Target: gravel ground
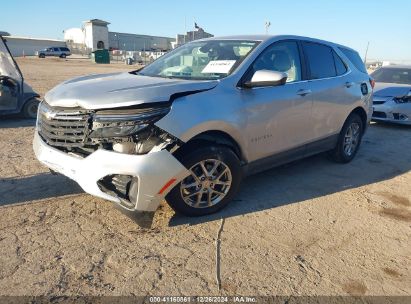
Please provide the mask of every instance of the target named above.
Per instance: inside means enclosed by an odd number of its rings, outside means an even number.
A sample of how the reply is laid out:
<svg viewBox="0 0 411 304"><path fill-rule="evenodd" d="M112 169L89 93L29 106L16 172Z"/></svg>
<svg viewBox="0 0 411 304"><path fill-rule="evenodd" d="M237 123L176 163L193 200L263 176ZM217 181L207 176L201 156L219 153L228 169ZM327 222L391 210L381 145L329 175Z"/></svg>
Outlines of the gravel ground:
<svg viewBox="0 0 411 304"><path fill-rule="evenodd" d="M64 177L51 175L35 158L31 146L35 122L16 118L0 118L0 295L348 295L411 295L411 128L373 123L368 130L357 158L350 164L342 165L329 162L323 154L247 178L236 200L220 213L200 218L188 218L177 215L164 203L156 213L129 217L109 202L85 194L75 183ZM84 60L58 59L19 58L18 61L28 83L42 95L59 82L77 75L127 70L133 67L118 64L96 65ZM221 279L221 290L217 284Z"/></svg>

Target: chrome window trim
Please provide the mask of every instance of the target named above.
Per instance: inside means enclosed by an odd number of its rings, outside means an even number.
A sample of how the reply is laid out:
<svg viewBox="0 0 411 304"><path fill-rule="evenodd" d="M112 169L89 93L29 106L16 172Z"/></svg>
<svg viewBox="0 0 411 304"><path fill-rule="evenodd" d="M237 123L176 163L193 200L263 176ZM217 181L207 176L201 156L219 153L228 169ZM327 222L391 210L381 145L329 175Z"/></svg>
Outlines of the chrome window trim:
<svg viewBox="0 0 411 304"><path fill-rule="evenodd" d="M263 52L270 47L275 44L280 42L291 41L295 41L298 45L298 43L307 42L315 43L326 46L332 49L343 62L347 68L346 73L330 77L313 79L308 79L290 82L286 82L284 85L290 84L294 84L303 83L314 81L328 80L336 78L346 77L352 73L352 70L350 66L346 61L339 53L337 49L334 45L330 45L322 43L310 41L311 40L288 39L283 39L285 40L280 40L272 42L262 49L260 53L256 55L256 57L247 68L246 70L240 78L240 80L234 85L238 89L243 89L250 90L266 88L272 88L276 86L274 86L246 88L240 85L240 83L246 74L249 69ZM301 57L300 59L301 68L302 66ZM299 50L300 56L306 56L300 53ZM228 76L233 76L233 73ZM234 72L239 72L238 70ZM244 63L245 61L241 62ZM224 78L227 79L228 77ZM221 80L223 79L218 79Z"/></svg>

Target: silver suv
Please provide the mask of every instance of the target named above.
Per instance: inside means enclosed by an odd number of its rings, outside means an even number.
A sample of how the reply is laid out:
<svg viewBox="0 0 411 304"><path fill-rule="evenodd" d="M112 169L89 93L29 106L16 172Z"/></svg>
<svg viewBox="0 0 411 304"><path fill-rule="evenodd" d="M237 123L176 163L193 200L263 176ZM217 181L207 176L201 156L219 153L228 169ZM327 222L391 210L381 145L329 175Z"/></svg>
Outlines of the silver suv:
<svg viewBox="0 0 411 304"><path fill-rule="evenodd" d="M164 198L178 212L192 216L204 215L215 212L228 204L236 194L242 179L247 175L327 150L335 161L345 163L351 161L358 151L362 137L371 118L372 102L372 82L357 52L344 46L320 40L295 36L236 36L201 40L186 44L168 53L140 71L114 74L84 76L64 82L48 92L40 106L34 142L34 150L38 159L48 167L77 181L86 192L117 203L128 210L139 211L155 211Z"/></svg>
<svg viewBox="0 0 411 304"><path fill-rule="evenodd" d="M50 47L36 52L36 56L37 56L40 58L44 58L47 56L51 56L63 58L67 58L66 57L71 55L71 50L66 47Z"/></svg>

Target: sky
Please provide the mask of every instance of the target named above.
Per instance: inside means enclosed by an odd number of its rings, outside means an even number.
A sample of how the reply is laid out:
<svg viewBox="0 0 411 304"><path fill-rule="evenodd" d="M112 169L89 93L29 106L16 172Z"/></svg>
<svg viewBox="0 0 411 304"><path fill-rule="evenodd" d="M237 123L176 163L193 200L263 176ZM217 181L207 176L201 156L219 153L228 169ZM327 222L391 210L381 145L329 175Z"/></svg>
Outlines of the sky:
<svg viewBox="0 0 411 304"><path fill-rule="evenodd" d="M6 31L16 36L59 39L63 39L63 30L74 27L81 27L82 21L97 18L110 22L109 31L175 37L177 33L183 33L185 29L192 30L195 21L208 32L218 36L242 34L265 34L265 21L271 21L268 34L292 34L328 40L349 46L357 50L363 58L369 41L368 59L411 62L411 1L407 0L304 0L283 1L273 0L236 1L224 0L204 0L200 1L190 0L148 0L142 1L120 0L82 0L58 1L52 0L32 1L26 0L14 1L0 0L0 31Z"/></svg>

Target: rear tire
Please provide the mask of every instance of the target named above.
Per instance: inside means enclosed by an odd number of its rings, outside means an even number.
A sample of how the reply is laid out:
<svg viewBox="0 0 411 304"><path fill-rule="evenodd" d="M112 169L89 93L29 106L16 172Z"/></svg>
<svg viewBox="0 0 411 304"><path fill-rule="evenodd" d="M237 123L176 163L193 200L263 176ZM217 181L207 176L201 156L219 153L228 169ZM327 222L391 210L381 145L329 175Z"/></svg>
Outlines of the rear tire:
<svg viewBox="0 0 411 304"><path fill-rule="evenodd" d="M330 151L330 155L332 159L336 162L341 163L347 163L353 160L359 149L364 131L364 127L363 122L360 116L356 113L352 113L347 119L344 124L339 136L337 144L334 150Z"/></svg>
<svg viewBox="0 0 411 304"><path fill-rule="evenodd" d="M36 98L32 98L25 103L22 110L22 115L26 118L30 119L34 119L37 117L37 113L39 102Z"/></svg>
<svg viewBox="0 0 411 304"><path fill-rule="evenodd" d="M176 212L189 216L200 216L214 213L222 209L231 201L238 191L242 177L242 173L239 159L233 151L227 147L219 145L210 146L194 149L181 157L180 160L185 167L192 173L173 188L166 197L167 202Z"/></svg>
<svg viewBox="0 0 411 304"><path fill-rule="evenodd" d="M66 58L66 54L62 54L61 53L60 58L65 59Z"/></svg>

